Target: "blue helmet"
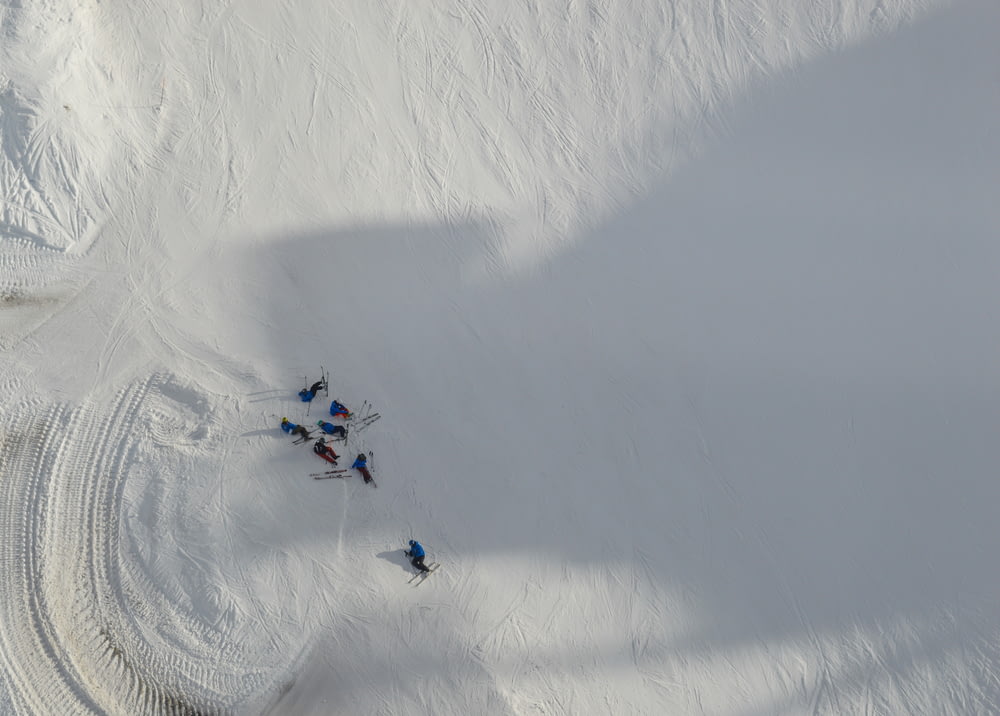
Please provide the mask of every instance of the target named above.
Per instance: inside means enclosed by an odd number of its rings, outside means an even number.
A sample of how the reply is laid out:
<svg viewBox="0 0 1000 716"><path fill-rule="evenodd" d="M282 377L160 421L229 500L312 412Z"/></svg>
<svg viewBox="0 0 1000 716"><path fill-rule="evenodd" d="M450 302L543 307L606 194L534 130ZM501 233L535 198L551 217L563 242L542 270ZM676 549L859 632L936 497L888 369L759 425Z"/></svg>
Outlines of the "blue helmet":
<svg viewBox="0 0 1000 716"><path fill-rule="evenodd" d="M408 543L411 547L415 545L416 543L416 541L411 539Z"/></svg>

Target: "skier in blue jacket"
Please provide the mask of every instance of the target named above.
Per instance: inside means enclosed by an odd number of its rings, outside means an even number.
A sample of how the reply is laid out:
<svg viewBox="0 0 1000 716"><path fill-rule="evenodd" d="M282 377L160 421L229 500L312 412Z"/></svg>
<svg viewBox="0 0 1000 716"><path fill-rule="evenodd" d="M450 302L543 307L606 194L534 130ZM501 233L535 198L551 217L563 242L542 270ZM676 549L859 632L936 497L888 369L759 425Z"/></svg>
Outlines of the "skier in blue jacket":
<svg viewBox="0 0 1000 716"><path fill-rule="evenodd" d="M351 467L357 470L362 476L366 484L370 483L374 480L367 466L367 457L364 453L360 453L355 460Z"/></svg>
<svg viewBox="0 0 1000 716"><path fill-rule="evenodd" d="M309 439L311 436L309 432L305 427L292 423L285 417L283 417L281 423L281 429L285 432L289 434L301 436L304 439Z"/></svg>
<svg viewBox="0 0 1000 716"><path fill-rule="evenodd" d="M409 544L410 549L405 552L406 556L411 558L411 564L423 572L429 572L431 569L424 564L425 551L421 544L415 540L410 539L408 544Z"/></svg>
<svg viewBox="0 0 1000 716"><path fill-rule="evenodd" d="M307 389L300 390L298 394L303 402L310 402L320 390L325 388L326 384L324 380L320 380Z"/></svg>
<svg viewBox="0 0 1000 716"><path fill-rule="evenodd" d="M351 418L351 412L341 403L337 400L331 401L330 414L335 417Z"/></svg>
<svg viewBox="0 0 1000 716"><path fill-rule="evenodd" d="M323 432L330 435L334 435L342 439L346 439L347 435L347 431L346 427L319 420L316 424Z"/></svg>

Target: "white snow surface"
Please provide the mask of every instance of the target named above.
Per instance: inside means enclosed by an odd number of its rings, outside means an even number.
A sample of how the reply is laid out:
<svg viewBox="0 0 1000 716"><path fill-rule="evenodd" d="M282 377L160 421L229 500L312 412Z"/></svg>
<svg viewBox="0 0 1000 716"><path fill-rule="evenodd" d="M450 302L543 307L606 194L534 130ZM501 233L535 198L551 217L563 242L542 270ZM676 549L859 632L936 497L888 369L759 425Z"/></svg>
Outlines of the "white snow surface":
<svg viewBox="0 0 1000 716"><path fill-rule="evenodd" d="M0 24L0 714L1000 714L999 326L1000 6L991 0L671 0L209 2L205 0L3 0ZM374 407L383 418L337 447L343 463L372 450L377 490L358 478L312 480L325 463L277 429L281 416L308 425L325 415L329 398ZM440 569L417 587L403 553L408 538L420 539ZM332 389L308 409L295 392L328 368Z"/></svg>

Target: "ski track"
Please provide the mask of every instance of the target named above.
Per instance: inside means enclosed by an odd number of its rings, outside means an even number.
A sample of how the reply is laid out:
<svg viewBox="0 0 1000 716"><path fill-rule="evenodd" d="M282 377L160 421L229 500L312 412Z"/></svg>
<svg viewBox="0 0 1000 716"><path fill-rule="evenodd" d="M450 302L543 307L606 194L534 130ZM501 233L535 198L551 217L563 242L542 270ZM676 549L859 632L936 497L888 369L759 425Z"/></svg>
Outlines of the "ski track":
<svg viewBox="0 0 1000 716"><path fill-rule="evenodd" d="M19 538L4 541L4 594L19 597L4 600L3 655L20 713L225 713L265 683L253 669L228 670L224 664L246 664L253 659L232 632L233 620L222 611L211 621L193 610L170 586L175 580L148 561L128 538L122 543L124 499L130 467L136 458L144 410L156 424L143 439L164 445L176 444L169 420L170 394L180 395L167 377L157 376L122 390L108 411L25 404L15 411L20 419L5 426L0 465L5 475L30 478L3 481L3 521Z"/></svg>

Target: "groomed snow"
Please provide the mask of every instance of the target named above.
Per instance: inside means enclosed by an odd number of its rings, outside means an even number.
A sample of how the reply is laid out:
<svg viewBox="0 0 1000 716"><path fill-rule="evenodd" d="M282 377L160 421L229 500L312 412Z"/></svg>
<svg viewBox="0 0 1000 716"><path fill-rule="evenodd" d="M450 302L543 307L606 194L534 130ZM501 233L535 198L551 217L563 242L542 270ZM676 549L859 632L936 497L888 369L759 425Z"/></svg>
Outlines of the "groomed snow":
<svg viewBox="0 0 1000 716"><path fill-rule="evenodd" d="M991 1L835 0L384 3L43 0L0 4L0 712L14 714L893 714L1000 714L1000 581L996 568L1000 412L998 88L1000 6ZM281 416L308 425L325 416L330 397L383 415L337 448L344 462L372 450L377 490L357 478L312 480L325 464L277 429ZM442 568L416 587L402 549L417 537ZM294 393L326 366L332 389L307 410Z"/></svg>

